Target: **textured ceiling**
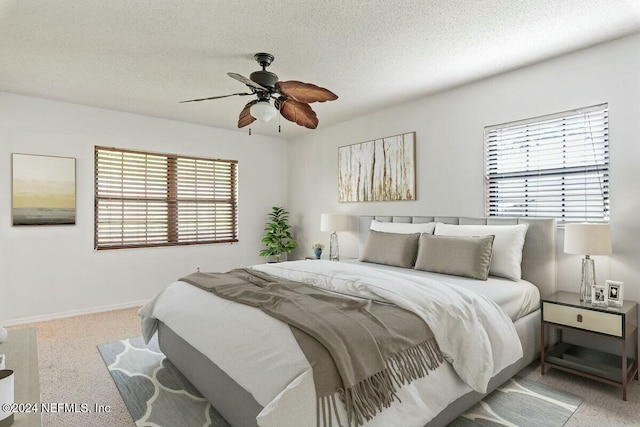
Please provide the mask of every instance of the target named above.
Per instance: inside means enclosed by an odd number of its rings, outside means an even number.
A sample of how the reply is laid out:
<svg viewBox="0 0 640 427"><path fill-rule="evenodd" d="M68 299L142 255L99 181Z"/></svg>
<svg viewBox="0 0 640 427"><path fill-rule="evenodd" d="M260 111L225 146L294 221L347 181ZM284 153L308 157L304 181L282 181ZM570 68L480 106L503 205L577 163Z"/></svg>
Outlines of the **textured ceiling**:
<svg viewBox="0 0 640 427"><path fill-rule="evenodd" d="M269 69L283 80L303 80L335 91L339 100L311 106L317 111L321 128L424 95L553 57L564 53L640 31L640 0L342 0L281 0L259 1L240 0L196 1L160 0L0 0L0 90L14 93L237 130L237 116L249 97L234 97L197 103L179 104L180 100L242 92L246 87L225 75L229 70L247 76L259 68L253 59L254 52L270 52L277 58ZM253 133L291 138L311 131L281 119L282 133L277 134L278 122L252 124Z"/></svg>

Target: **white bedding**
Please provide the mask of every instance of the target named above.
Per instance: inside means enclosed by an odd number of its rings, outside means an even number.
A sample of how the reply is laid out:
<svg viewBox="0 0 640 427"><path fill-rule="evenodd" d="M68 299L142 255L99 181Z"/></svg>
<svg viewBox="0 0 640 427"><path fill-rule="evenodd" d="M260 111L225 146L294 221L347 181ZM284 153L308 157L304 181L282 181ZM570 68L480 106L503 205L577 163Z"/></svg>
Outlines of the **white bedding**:
<svg viewBox="0 0 640 427"><path fill-rule="evenodd" d="M445 357L452 363L444 363L428 376L402 388L398 395L403 403L396 402L365 425L371 427L394 425L422 426L454 400L472 389L484 391L491 376L518 360L522 355L521 345L509 316L488 298L456 284L447 284L417 275L369 267L365 265L311 260L253 266L257 270L345 293L390 301L416 313L429 323ZM157 319L161 321L211 360L254 396L257 402L264 407L258 418L258 424L263 427L314 426L316 422L315 394L311 369L287 325L254 308L228 301L183 282L174 282L141 310L144 338L149 339L155 331Z"/></svg>
<svg viewBox="0 0 640 427"><path fill-rule="evenodd" d="M348 260L343 262L366 266L373 268L407 274L440 281L463 287L474 292L482 294L494 302L514 321L540 308L540 291L536 286L525 280L515 281L495 276L491 276L485 281L478 280L461 277L384 265L367 263L356 260Z"/></svg>

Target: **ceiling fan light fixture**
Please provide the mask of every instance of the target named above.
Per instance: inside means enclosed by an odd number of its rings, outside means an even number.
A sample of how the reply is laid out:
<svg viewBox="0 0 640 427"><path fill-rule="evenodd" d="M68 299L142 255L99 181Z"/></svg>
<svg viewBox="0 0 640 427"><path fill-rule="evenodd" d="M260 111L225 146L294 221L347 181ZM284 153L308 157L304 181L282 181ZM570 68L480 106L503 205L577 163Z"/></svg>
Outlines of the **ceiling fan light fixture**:
<svg viewBox="0 0 640 427"><path fill-rule="evenodd" d="M250 114L255 118L264 123L266 123L273 119L278 114L278 110L272 105L267 101L261 101L254 104L250 107Z"/></svg>
<svg viewBox="0 0 640 427"><path fill-rule="evenodd" d="M317 115L311 107L310 103L336 100L338 96L332 92L316 85L295 80L280 81L277 75L265 69L274 61L274 56L268 53L258 53L253 57L263 69L254 72L247 78L237 73L227 72L228 76L242 83L248 87L251 92L246 92L180 101L184 103L211 100L236 96L246 96L253 95L257 97L245 105L239 115L237 124L238 128L242 128L258 120L264 123L268 122L276 116L281 115L287 120L310 129L316 129L318 125ZM270 100L274 100L273 105Z"/></svg>

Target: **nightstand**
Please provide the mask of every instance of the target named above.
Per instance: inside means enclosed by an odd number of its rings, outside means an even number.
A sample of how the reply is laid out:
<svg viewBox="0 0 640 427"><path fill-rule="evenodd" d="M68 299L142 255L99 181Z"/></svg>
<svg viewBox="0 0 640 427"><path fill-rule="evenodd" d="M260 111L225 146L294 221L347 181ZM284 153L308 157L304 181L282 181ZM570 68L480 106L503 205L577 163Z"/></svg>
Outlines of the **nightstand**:
<svg viewBox="0 0 640 427"><path fill-rule="evenodd" d="M579 301L579 294L568 292L558 292L542 299L541 346L541 373L545 375L545 369L551 367L622 388L622 399L627 401L627 385L633 379L638 377L638 347L637 302L625 301L621 307L611 306L599 306ZM621 356L611 354L585 346L563 342L562 334L565 330L589 336L597 336L611 341L621 349ZM551 349L545 349L545 333L548 327L557 330L558 343ZM629 343L635 347L633 360L628 357Z"/></svg>

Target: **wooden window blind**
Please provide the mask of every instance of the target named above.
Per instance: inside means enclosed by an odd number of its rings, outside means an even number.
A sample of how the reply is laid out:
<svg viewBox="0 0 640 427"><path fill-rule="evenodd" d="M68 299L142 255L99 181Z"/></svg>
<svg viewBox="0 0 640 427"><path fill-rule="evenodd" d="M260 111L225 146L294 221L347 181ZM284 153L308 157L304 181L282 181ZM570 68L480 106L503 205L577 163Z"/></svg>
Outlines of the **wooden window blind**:
<svg viewBox="0 0 640 427"><path fill-rule="evenodd" d="M537 217L556 218L559 223L576 222L607 222L609 218L609 141L608 104L595 106L532 119L485 128L485 164L486 216Z"/></svg>
<svg viewBox="0 0 640 427"><path fill-rule="evenodd" d="M237 161L231 160L210 159L103 147L95 147L95 249L107 249L238 242L237 183Z"/></svg>

